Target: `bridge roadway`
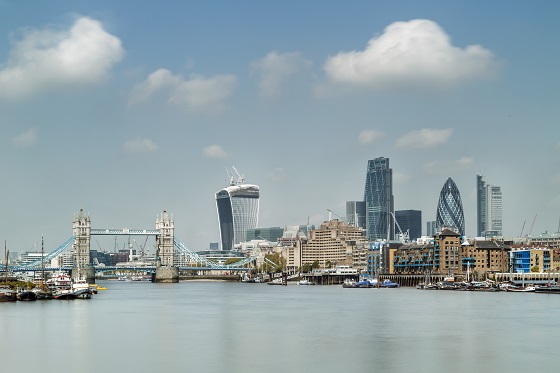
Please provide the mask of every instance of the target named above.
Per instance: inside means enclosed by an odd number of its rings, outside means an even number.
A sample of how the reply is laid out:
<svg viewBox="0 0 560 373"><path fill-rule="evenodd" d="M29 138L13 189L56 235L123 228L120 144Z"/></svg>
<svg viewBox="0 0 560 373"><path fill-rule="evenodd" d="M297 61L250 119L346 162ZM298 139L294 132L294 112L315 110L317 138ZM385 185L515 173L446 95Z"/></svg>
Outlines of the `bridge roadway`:
<svg viewBox="0 0 560 373"><path fill-rule="evenodd" d="M123 271L155 272L156 268L155 266L103 266L101 267L94 267L96 272ZM180 266L178 271L187 271L191 270L196 271L209 271L213 270L232 271L241 271L245 272L250 270L252 268L240 267L232 267L223 265L225 266L199 267L192 267ZM39 272L44 270L40 267L14 266L9 268L8 272ZM68 272L72 270L72 267L45 267L44 272ZM5 268L0 268L0 273L5 273Z"/></svg>

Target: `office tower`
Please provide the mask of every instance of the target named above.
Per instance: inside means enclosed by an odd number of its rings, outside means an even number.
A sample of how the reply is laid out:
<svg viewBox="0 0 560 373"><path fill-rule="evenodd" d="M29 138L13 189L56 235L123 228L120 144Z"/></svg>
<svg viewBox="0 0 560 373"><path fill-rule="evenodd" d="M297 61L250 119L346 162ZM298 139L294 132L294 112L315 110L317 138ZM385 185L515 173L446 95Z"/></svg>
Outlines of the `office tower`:
<svg viewBox="0 0 560 373"><path fill-rule="evenodd" d="M449 177L442 188L437 206L436 221L437 228L440 232L444 228L448 228L458 233L463 236L465 233L465 224L462 203L459 191L454 181Z"/></svg>
<svg viewBox="0 0 560 373"><path fill-rule="evenodd" d="M409 240L412 241L422 236L421 220L422 220L421 214L421 210L399 210L395 211L395 215L396 221L404 234L408 233Z"/></svg>
<svg viewBox="0 0 560 373"><path fill-rule="evenodd" d="M437 232L436 221L430 221L426 222L426 235L429 236L433 237L436 233Z"/></svg>
<svg viewBox="0 0 560 373"><path fill-rule="evenodd" d="M258 224L259 202L260 191L258 185L244 184L244 178L234 169L237 175L237 181L230 173L230 185L216 193L216 202L220 232L221 250L232 250L235 244L245 241L247 230L252 228L256 228Z"/></svg>
<svg viewBox="0 0 560 373"><path fill-rule="evenodd" d="M366 205L364 201L346 201L346 222L350 225L356 227L360 227L366 230Z"/></svg>
<svg viewBox="0 0 560 373"><path fill-rule="evenodd" d="M501 188L497 186L486 184L484 177L481 173L476 176L477 192L477 234L479 237L496 236L502 236L502 199Z"/></svg>
<svg viewBox="0 0 560 373"><path fill-rule="evenodd" d="M394 212L394 198L392 192L392 170L389 166L389 158L380 157L368 161L365 187L364 200L366 207L366 229L367 237L369 241L392 239L394 238L394 223L392 215Z"/></svg>
<svg viewBox="0 0 560 373"><path fill-rule="evenodd" d="M283 237L284 232L284 228L278 227L269 227L265 228L251 228L247 230L246 237L245 241L258 240L265 240L271 242L277 242L279 238Z"/></svg>

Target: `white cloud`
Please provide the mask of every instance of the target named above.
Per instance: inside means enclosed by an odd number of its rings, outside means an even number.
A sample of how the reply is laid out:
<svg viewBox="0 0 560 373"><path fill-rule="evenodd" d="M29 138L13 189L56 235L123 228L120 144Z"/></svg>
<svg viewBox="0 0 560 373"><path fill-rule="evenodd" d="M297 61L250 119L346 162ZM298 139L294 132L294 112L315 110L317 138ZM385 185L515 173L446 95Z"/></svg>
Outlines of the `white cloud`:
<svg viewBox="0 0 560 373"><path fill-rule="evenodd" d="M328 58L324 66L327 76L332 82L351 86L378 89L413 86L432 87L447 87L457 83L475 78L485 78L493 76L497 66L493 53L479 45L470 45L462 49L452 45L450 38L438 24L429 20L417 19L406 22L396 22L385 28L384 33L369 40L367 47L362 51L341 52L334 56Z"/></svg>
<svg viewBox="0 0 560 373"><path fill-rule="evenodd" d="M381 132L376 130L362 130L358 136L358 140L361 145L370 145L374 143L377 140L383 137L385 135Z"/></svg>
<svg viewBox="0 0 560 373"><path fill-rule="evenodd" d="M130 98L130 104L137 104L146 101L158 92L162 92L167 98L168 103L181 108L187 112L202 111L208 112L213 111L219 111L223 109L227 98L231 95L237 83L237 78L232 75L219 75L207 78L197 75L193 75L186 79L180 75L173 75L169 70L163 69L159 69L148 76L146 80L135 87L132 92Z"/></svg>
<svg viewBox="0 0 560 373"><path fill-rule="evenodd" d="M204 148L204 153L206 157L211 158L226 158L228 155L226 151L219 145L214 144Z"/></svg>
<svg viewBox="0 0 560 373"><path fill-rule="evenodd" d="M252 63L253 70L260 75L260 83L259 83L261 94L268 97L278 96L281 92L283 83L287 78L311 66L311 62L303 58L300 53L284 53L270 52L264 57Z"/></svg>
<svg viewBox="0 0 560 373"><path fill-rule="evenodd" d="M278 167L267 174L268 178L274 181L279 181L286 180L288 179L288 175L287 171L283 168L282 167Z"/></svg>
<svg viewBox="0 0 560 373"><path fill-rule="evenodd" d="M39 30L32 30L24 32L22 38L14 44L13 48L10 52L7 62L0 67L0 98L21 98L47 91L93 85L104 79L113 65L123 59L124 51L118 38L106 32L100 22L90 18L84 17L77 20L68 31Z"/></svg>
<svg viewBox="0 0 560 373"><path fill-rule="evenodd" d="M416 131L412 131L404 135L397 140L396 145L399 148L423 149L435 147L446 143L453 133L453 129L449 128L440 130L434 129L423 129Z"/></svg>
<svg viewBox="0 0 560 373"><path fill-rule="evenodd" d="M157 151L158 147L152 140L148 139L135 139L126 141L123 145L124 150L129 153L149 153Z"/></svg>
<svg viewBox="0 0 560 373"><path fill-rule="evenodd" d="M424 170L430 173L436 174L463 171L472 168L474 162L471 157L461 157L460 159L454 160L439 160L428 163L424 165Z"/></svg>
<svg viewBox="0 0 560 373"><path fill-rule="evenodd" d="M12 144L17 147L22 148L28 148L34 146L37 142L37 133L36 129L32 128L15 137L12 141Z"/></svg>

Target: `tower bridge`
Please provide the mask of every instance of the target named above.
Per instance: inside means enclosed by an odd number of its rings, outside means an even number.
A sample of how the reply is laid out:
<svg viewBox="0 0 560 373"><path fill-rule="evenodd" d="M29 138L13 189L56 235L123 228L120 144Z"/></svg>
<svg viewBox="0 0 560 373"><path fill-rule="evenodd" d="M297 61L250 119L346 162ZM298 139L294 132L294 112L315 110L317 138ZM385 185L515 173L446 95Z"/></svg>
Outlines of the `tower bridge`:
<svg viewBox="0 0 560 373"><path fill-rule="evenodd" d="M78 213L74 215L73 224L73 236L53 251L44 255L43 258L24 265L10 266L9 270L16 272L46 270L72 270L72 278L84 278L89 282L95 282L95 271L100 270L118 270L126 267L115 267L105 266L96 268L92 264L90 253L91 241L91 236L101 236L105 235L120 236L154 236L156 240L156 262L155 266L134 267L149 272L155 272L155 282L178 282L178 271L190 269L197 270L247 270L245 266L255 261L256 257L249 257L229 265L220 264L203 257L192 251L182 242L174 236L174 220L165 210L156 219L156 229L91 229L91 219L81 208ZM45 264L71 249L73 262L72 267L44 268ZM181 267L175 266L175 256L180 254L185 255L194 266L188 267Z"/></svg>

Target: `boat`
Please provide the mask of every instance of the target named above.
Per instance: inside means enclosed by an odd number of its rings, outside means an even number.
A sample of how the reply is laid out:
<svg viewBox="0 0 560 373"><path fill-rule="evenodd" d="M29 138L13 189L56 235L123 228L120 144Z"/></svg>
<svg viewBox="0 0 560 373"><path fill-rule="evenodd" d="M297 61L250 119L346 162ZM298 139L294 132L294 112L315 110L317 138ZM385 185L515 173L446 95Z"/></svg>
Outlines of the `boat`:
<svg viewBox="0 0 560 373"><path fill-rule="evenodd" d="M17 300L22 301L35 301L37 300L37 296L35 292L31 290L22 290L24 291L17 292Z"/></svg>
<svg viewBox="0 0 560 373"><path fill-rule="evenodd" d="M560 294L560 286L556 284L552 285L548 285L536 286L535 289L535 293L541 293L556 294Z"/></svg>
<svg viewBox="0 0 560 373"><path fill-rule="evenodd" d="M71 300L76 299L76 296L74 292L70 290L58 290L53 293L54 295L54 299L63 300Z"/></svg>
<svg viewBox="0 0 560 373"><path fill-rule="evenodd" d="M525 287L510 287L506 288L506 291L509 292L536 292L536 287L531 285L529 285Z"/></svg>
<svg viewBox="0 0 560 373"><path fill-rule="evenodd" d="M347 279L343 282L342 287L345 288L354 288L356 283L356 281L351 279Z"/></svg>
<svg viewBox="0 0 560 373"><path fill-rule="evenodd" d="M17 292L11 289L7 288L0 288L0 302L13 302L17 300Z"/></svg>
<svg viewBox="0 0 560 373"><path fill-rule="evenodd" d="M58 273L53 277L47 280L46 283L52 290L70 290L72 287L72 281L70 277L66 274L61 272L62 273Z"/></svg>
<svg viewBox="0 0 560 373"><path fill-rule="evenodd" d="M93 293L92 292L89 288L81 288L73 291L74 295L76 299L91 299Z"/></svg>
<svg viewBox="0 0 560 373"><path fill-rule="evenodd" d="M393 282L389 279L385 279L379 286L383 288L396 288L400 287L400 284Z"/></svg>
<svg viewBox="0 0 560 373"><path fill-rule="evenodd" d="M297 282L297 285L314 285L314 283L309 281L306 279L302 279Z"/></svg>

